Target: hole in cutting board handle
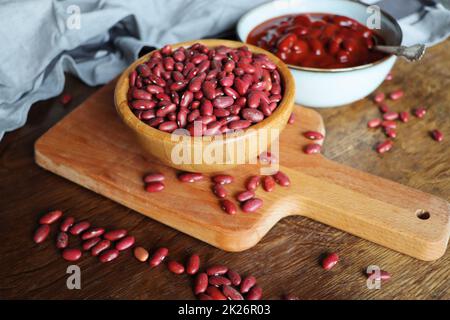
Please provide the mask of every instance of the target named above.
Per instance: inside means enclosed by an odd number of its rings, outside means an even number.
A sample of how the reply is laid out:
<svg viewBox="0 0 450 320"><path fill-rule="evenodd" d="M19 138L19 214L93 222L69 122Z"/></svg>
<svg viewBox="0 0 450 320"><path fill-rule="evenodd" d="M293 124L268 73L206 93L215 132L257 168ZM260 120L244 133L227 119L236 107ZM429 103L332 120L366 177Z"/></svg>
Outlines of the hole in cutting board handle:
<svg viewBox="0 0 450 320"><path fill-rule="evenodd" d="M420 209L416 211L416 215L419 219L424 220L428 220L430 218L430 214L429 212L422 209Z"/></svg>

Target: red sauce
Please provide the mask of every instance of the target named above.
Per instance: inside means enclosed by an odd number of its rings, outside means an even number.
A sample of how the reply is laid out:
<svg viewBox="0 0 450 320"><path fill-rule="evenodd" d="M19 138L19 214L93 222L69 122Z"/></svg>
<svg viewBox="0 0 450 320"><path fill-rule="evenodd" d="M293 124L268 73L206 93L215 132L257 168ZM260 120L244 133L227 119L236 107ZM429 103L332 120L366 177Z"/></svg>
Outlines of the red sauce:
<svg viewBox="0 0 450 320"><path fill-rule="evenodd" d="M328 69L354 67L374 62L387 56L387 54L372 50L374 43L381 44L386 43L382 37L355 20L344 16L319 13L310 13L306 14L297 14L281 16L267 21L259 25L250 32L247 39L248 43L256 45L276 54L280 59L289 64L305 67Z"/></svg>

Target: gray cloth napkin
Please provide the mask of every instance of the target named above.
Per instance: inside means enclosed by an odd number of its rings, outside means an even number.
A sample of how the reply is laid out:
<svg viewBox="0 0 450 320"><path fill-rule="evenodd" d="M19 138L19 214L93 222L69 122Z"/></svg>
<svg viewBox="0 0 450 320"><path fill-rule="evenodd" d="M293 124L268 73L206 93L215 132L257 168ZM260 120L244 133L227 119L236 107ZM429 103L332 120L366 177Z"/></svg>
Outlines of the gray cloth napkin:
<svg viewBox="0 0 450 320"><path fill-rule="evenodd" d="M89 85L104 84L116 77L124 68L137 58L138 53L144 45L159 47L165 44L206 37L216 34L233 26L242 14L267 0L120 0L72 0L68 1L44 0L26 0L16 1L0 0L0 38L2 45L0 52L0 141L5 132L13 130L24 125L30 106L37 101L46 99L59 95L64 88L64 72L70 72ZM421 15L419 22L415 21L403 26L404 30L419 35L416 42L435 43L447 37L450 28L448 11L440 7L433 7Z"/></svg>

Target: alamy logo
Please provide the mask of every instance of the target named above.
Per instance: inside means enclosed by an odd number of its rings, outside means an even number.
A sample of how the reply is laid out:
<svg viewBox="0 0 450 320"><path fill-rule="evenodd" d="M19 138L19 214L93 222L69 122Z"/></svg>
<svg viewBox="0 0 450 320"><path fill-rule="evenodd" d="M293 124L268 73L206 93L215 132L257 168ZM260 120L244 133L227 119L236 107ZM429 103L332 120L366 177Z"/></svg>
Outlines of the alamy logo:
<svg viewBox="0 0 450 320"><path fill-rule="evenodd" d="M366 11L369 16L366 21L366 26L370 29L381 29L381 12L380 7L376 5L372 5L372 6L367 7Z"/></svg>
<svg viewBox="0 0 450 320"><path fill-rule="evenodd" d="M66 12L69 16L66 20L66 25L69 30L75 30L73 29L79 30L81 27L81 10L79 6L77 5L71 5L67 7Z"/></svg>
<svg viewBox="0 0 450 320"><path fill-rule="evenodd" d="M67 267L66 273L71 275L67 278L66 283L66 285L69 290L77 289L81 289L81 271L79 266L75 265L71 265Z"/></svg>

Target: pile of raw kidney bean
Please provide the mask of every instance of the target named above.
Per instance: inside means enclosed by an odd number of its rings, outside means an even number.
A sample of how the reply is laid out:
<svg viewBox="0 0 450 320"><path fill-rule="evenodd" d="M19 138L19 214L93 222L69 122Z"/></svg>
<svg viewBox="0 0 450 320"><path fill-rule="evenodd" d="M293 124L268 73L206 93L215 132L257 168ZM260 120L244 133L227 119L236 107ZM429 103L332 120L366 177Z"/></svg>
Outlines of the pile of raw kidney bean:
<svg viewBox="0 0 450 320"><path fill-rule="evenodd" d="M173 259L166 259L169 255L169 249L165 247L159 247L150 254L148 250L141 246L134 246L135 238L129 235L125 229L119 229L108 231L98 227L91 227L88 221L75 222L74 217L65 217L59 225L59 231L56 237L55 244L57 248L62 250L62 256L65 260L73 262L79 260L82 255L82 250L78 248L69 248L69 234L80 237L83 241L82 246L83 251L90 251L92 256L99 256L99 260L104 263L110 262L118 257L120 252L132 248L135 258L142 263L148 263L151 269L157 267L167 260L167 267L169 271L176 275L186 274L194 277L193 291L199 300L262 300L263 291L254 276L250 275L243 277L237 272L224 265L214 265L201 269L201 257L197 254L190 255L185 264ZM43 215L39 221L39 226L36 230L33 239L35 243L40 244L48 238L52 226L63 217L63 212L59 210L54 210ZM323 270L330 270L340 261L337 253L333 252L328 254L322 259L321 263ZM382 270L378 276L382 280L390 280L390 274ZM298 300L294 294L285 294L282 299L289 300ZM377 274L366 274L370 278L374 278Z"/></svg>
<svg viewBox="0 0 450 320"><path fill-rule="evenodd" d="M127 96L130 108L139 119L150 126L169 133L179 128L187 129L191 136L215 135L246 128L271 115L281 101L283 92L282 81L274 63L265 54L254 54L245 46L235 49L224 46L209 48L202 44L197 43L188 48L181 47L174 50L168 45L152 53L148 61L139 65L129 74L129 90ZM199 124L194 127L194 122Z"/></svg>
<svg viewBox="0 0 450 320"><path fill-rule="evenodd" d="M368 128L382 128L387 139L379 143L376 147L376 151L379 153L385 153L392 149L394 144L393 139L397 138L397 123L407 123L410 119L410 113L406 110L399 112L390 110L386 102L387 98L393 101L401 99L404 95L404 90L396 90L391 92L387 95L382 92L378 92L373 96L373 100L378 106L381 116L380 118L376 118L369 120L367 124ZM425 117L427 110L424 106L420 106L412 110L412 112L416 118L421 119ZM439 129L430 130L430 136L435 140L439 142L443 141L443 134ZM390 77L389 81L392 77L391 75Z"/></svg>

